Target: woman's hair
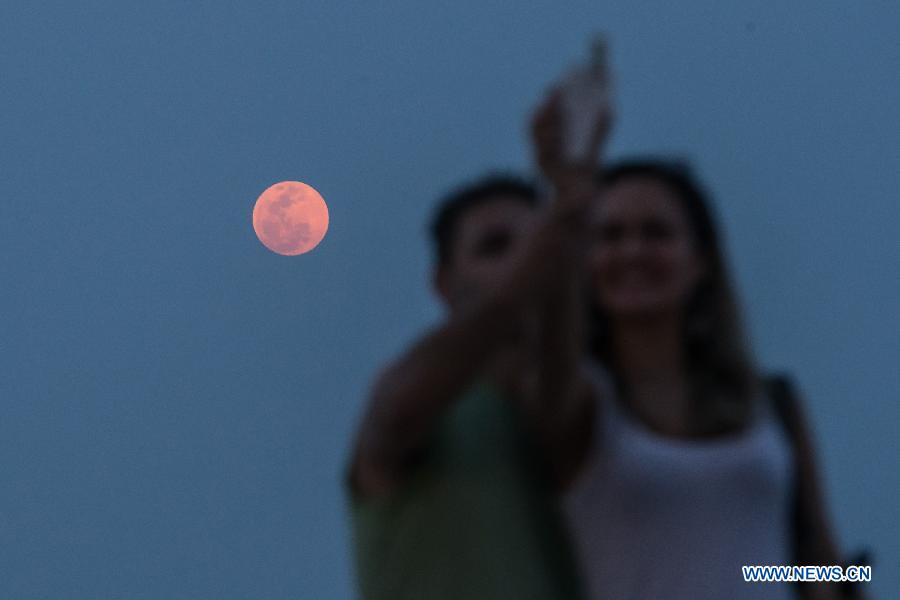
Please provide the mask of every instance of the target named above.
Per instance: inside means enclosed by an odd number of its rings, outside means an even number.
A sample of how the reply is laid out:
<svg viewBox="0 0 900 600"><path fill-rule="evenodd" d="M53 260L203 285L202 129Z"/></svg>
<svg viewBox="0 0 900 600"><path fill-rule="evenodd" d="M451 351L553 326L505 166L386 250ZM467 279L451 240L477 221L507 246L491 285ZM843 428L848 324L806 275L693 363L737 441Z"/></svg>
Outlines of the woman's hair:
<svg viewBox="0 0 900 600"><path fill-rule="evenodd" d="M599 181L605 188L630 178L658 181L672 192L688 221L695 246L706 265L705 273L691 294L685 309L684 341L692 393L693 421L701 433L711 434L742 427L749 419L759 387L758 376L743 329L740 313L707 195L687 165L681 163L653 158L639 158L616 163L599 174ZM590 351L611 370L616 381L621 384L609 334L608 316L592 301L593 328Z"/></svg>

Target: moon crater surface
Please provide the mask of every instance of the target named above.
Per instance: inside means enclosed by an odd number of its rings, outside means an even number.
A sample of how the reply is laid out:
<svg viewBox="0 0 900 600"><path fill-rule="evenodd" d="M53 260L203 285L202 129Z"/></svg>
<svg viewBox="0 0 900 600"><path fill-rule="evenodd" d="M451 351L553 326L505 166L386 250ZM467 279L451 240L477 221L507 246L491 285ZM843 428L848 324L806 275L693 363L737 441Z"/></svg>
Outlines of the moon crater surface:
<svg viewBox="0 0 900 600"><path fill-rule="evenodd" d="M329 215L327 206L321 195L312 187L304 183L296 181L284 181L270 186L258 198L253 210L253 227L258 238L269 250L282 255L291 256L303 254L312 250L322 241L328 229Z"/></svg>

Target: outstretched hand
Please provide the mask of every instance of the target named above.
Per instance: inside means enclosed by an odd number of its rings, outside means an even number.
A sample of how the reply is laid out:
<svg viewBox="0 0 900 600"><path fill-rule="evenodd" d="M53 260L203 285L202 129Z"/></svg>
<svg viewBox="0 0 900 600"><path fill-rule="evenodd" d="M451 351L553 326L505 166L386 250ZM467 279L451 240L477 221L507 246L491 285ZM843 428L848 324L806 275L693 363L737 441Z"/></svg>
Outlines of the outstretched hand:
<svg viewBox="0 0 900 600"><path fill-rule="evenodd" d="M507 302L515 297L517 305L538 305L564 287L573 269L577 271L583 254L587 212L597 196L595 176L600 167L600 155L611 128L612 112L607 103L596 111L590 134L590 149L583 160L573 161L568 157L562 88L553 87L532 115L530 129L534 156L540 171L553 187L553 201L511 263L508 271L497 283L500 294Z"/></svg>
<svg viewBox="0 0 900 600"><path fill-rule="evenodd" d="M562 91L559 87L555 87L547 95L533 114L530 125L532 142L535 160L542 174L558 189L564 187L579 177L591 176L597 171L601 152L612 126L613 116L611 107L608 103L597 113L589 136L590 150L582 161L574 162L567 157L566 148L566 128Z"/></svg>

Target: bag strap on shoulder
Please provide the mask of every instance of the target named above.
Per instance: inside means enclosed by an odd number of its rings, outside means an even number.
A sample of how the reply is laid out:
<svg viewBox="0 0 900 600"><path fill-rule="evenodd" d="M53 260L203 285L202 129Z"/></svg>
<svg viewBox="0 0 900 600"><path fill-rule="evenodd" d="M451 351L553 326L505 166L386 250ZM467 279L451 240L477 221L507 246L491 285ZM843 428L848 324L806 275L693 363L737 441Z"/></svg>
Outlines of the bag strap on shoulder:
<svg viewBox="0 0 900 600"><path fill-rule="evenodd" d="M777 415L788 436L792 447L796 447L798 435L798 407L796 394L792 378L785 372L776 372L766 376L763 383ZM844 561L844 566L851 565L872 565L872 554L870 548L864 548L855 552ZM862 583L844 582L841 586L842 599L855 600L864 598ZM798 523L798 516L796 512L796 495L794 499L794 520ZM794 492L796 494L796 486Z"/></svg>
<svg viewBox="0 0 900 600"><path fill-rule="evenodd" d="M796 444L797 434L797 407L793 383L789 375L785 373L778 372L766 376L764 380L765 389L774 409L788 436L792 446Z"/></svg>

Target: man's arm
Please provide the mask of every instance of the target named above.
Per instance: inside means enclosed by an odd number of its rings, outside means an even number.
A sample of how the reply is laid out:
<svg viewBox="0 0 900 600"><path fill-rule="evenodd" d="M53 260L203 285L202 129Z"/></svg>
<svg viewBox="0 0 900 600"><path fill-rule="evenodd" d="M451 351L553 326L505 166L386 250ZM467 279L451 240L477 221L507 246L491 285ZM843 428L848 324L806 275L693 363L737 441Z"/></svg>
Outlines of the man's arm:
<svg viewBox="0 0 900 600"><path fill-rule="evenodd" d="M526 314L545 299L551 281L556 278L568 238L567 221L557 218L545 218L540 221L511 260L509 268L481 300L451 317L449 321L422 339L381 375L374 386L358 437L351 468L351 484L364 495L386 493L401 481L406 468L428 438L436 421L460 394L485 368L501 349L520 336Z"/></svg>
<svg viewBox="0 0 900 600"><path fill-rule="evenodd" d="M389 492L402 478L404 469L428 437L436 420L478 374L500 346L513 335L518 325L516 312L501 295L496 295L471 308L465 313L450 320L424 337L381 374L373 387L367 411L363 419L352 461L351 482L362 495L379 495Z"/></svg>

